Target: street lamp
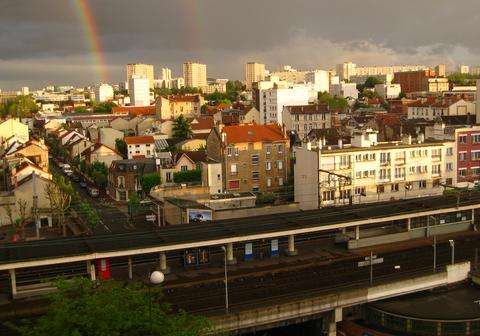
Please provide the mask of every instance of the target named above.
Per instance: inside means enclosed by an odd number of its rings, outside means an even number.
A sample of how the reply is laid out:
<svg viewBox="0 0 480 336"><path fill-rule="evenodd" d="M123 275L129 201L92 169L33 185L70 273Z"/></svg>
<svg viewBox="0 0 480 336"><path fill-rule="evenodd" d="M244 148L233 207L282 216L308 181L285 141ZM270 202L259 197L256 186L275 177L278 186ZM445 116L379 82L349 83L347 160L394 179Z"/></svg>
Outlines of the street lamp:
<svg viewBox="0 0 480 336"><path fill-rule="evenodd" d="M455 241L451 239L449 241L451 249L451 263L453 266L455 259Z"/></svg>
<svg viewBox="0 0 480 336"><path fill-rule="evenodd" d="M227 250L225 246L223 246L221 247L224 253L224 271L225 291L225 306L226 314L229 314L229 303L228 286L228 282L227 263Z"/></svg>
<svg viewBox="0 0 480 336"><path fill-rule="evenodd" d="M165 276L162 272L158 271L154 271L150 274L149 281L148 289L149 299L149 315L150 331L150 335L153 335L152 314L152 300L151 289L152 285L158 285L164 282L165 278Z"/></svg>

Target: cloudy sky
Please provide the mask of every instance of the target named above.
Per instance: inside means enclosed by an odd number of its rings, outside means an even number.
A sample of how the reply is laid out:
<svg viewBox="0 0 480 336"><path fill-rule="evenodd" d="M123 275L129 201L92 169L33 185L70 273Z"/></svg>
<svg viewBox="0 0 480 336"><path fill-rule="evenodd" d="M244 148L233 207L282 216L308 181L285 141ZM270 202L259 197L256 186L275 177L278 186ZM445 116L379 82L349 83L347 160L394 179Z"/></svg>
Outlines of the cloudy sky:
<svg viewBox="0 0 480 336"><path fill-rule="evenodd" d="M480 1L476 0L361 0L99 0L89 0L108 68L109 78L112 82L122 81L125 76L124 64L131 62L145 62L155 64L157 74L163 65L173 69L174 75L180 75L182 61L195 60L208 64L208 75L212 77L243 78L244 62L254 60L266 63L271 70L283 64L290 64L300 69L329 68L342 61L351 60L361 65L410 63L423 64L445 63L452 68L458 63L479 64L480 46ZM15 89L25 85L35 88L51 83L83 85L101 81L96 59L92 52L77 2L88 0L0 0L0 89Z"/></svg>

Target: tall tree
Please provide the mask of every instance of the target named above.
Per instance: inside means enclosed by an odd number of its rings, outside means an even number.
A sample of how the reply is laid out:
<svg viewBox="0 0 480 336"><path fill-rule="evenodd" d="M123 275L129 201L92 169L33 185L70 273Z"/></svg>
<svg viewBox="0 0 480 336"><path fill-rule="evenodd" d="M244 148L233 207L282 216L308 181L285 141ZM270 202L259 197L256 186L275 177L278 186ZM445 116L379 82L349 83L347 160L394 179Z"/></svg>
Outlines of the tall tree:
<svg viewBox="0 0 480 336"><path fill-rule="evenodd" d="M47 314L33 321L25 321L21 324L16 326L11 323L7 325L22 336L101 336L105 335L120 336L126 335L133 336L151 335L156 336L200 336L209 334L211 330L210 324L205 318L191 315L182 311L175 313L165 304L161 304L161 293L159 288L155 287L148 290L140 283L126 284L115 281L109 281L93 282L85 278L76 278L72 281L59 281L57 285L58 291L50 296L50 306Z"/></svg>
<svg viewBox="0 0 480 336"><path fill-rule="evenodd" d="M63 236L66 236L66 216L70 207L72 199L74 192L73 188L70 182L65 180L62 176L55 176L54 179L47 184L44 191L45 193L45 197L49 200L52 215L57 219L58 226L62 229Z"/></svg>
<svg viewBox="0 0 480 336"><path fill-rule="evenodd" d="M126 142L122 139L119 138L115 140L115 145L116 149L123 157L125 160L128 156L128 148Z"/></svg>
<svg viewBox="0 0 480 336"><path fill-rule="evenodd" d="M181 138L186 139L191 137L193 133L192 134L190 122L182 115L181 115L175 119L172 130L173 132L173 137Z"/></svg>

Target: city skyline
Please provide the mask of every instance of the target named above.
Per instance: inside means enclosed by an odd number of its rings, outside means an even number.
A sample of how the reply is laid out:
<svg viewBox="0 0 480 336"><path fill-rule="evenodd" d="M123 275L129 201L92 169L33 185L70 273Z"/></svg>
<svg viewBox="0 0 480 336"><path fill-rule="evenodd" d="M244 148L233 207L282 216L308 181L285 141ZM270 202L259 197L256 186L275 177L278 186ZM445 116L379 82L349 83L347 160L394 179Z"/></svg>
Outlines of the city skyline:
<svg viewBox="0 0 480 336"><path fill-rule="evenodd" d="M138 62L155 65L157 77L161 66L172 68L174 74L180 74L183 61L192 60L207 64L210 76L243 79L244 64L249 61L263 62L272 70L286 63L298 68L332 68L337 63L350 60L361 65L386 64L433 64L444 63L451 68L458 63L477 64L478 39L474 32L479 19L474 16L465 21L465 8L480 9L480 4L467 0L462 1L462 6L453 3L426 1L415 3L414 11L409 2L400 7L371 0L351 12L352 0L338 3L320 2L304 0L294 4L284 3L244 1L241 5L225 3L219 4L208 0L201 3L185 0L169 4L143 0L135 6L135 11L124 1L104 1L100 3L82 0L68 1L49 0L38 3L6 1L0 7L0 17L2 50L0 54L0 89L15 89L23 85L40 87L51 83L81 85L97 83L102 80L96 58L102 57L110 82L120 82L124 76L124 64ZM447 23L455 20L463 23L453 32ZM269 18L269 25L261 24L266 14ZM349 25L339 25L338 17Z"/></svg>

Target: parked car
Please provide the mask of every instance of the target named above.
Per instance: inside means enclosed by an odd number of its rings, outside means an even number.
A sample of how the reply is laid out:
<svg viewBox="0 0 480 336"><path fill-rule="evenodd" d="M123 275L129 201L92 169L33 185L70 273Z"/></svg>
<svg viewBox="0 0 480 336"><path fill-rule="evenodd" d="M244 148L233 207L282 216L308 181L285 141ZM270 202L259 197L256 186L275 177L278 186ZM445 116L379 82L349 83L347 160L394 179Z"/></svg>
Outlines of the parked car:
<svg viewBox="0 0 480 336"><path fill-rule="evenodd" d="M88 187L87 191L90 196L95 198L99 196L99 190L97 188L93 187Z"/></svg>
<svg viewBox="0 0 480 336"><path fill-rule="evenodd" d="M79 185L80 185L81 188L86 188L87 186L86 182L82 180Z"/></svg>

